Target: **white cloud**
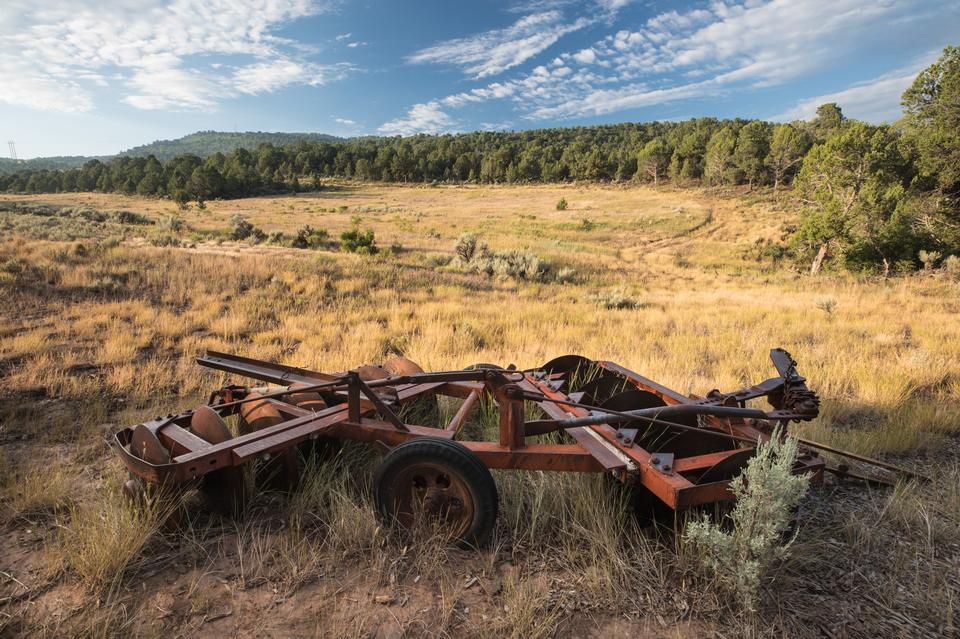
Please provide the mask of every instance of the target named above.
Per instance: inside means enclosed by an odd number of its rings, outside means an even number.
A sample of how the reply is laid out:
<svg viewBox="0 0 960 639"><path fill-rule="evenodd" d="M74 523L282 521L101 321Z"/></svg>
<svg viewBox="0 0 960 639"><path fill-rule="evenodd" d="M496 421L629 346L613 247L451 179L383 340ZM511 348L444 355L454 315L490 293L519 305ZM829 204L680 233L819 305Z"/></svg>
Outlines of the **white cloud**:
<svg viewBox="0 0 960 639"><path fill-rule="evenodd" d="M579 51L571 56L576 61L582 64L590 64L596 62L596 52L592 48L588 48Z"/></svg>
<svg viewBox="0 0 960 639"><path fill-rule="evenodd" d="M349 126L355 126L357 123L353 120L345 118L339 117L334 117L334 119L337 123Z"/></svg>
<svg viewBox="0 0 960 639"><path fill-rule="evenodd" d="M356 48L360 46L364 46L368 43L364 41L355 41L348 43L346 46L349 48Z"/></svg>
<svg viewBox="0 0 960 639"><path fill-rule="evenodd" d="M581 29L589 23L589 19L581 18L571 23L564 22L561 12L554 10L526 15L507 28L489 31L468 37L449 40L417 52L409 57L408 61L415 64L432 63L454 64L463 67L465 72L478 78L499 74L526 61L551 46L565 34Z"/></svg>
<svg viewBox="0 0 960 639"><path fill-rule="evenodd" d="M340 34L335 37L336 41L341 41L349 39L352 35L353 34L348 32L346 33Z"/></svg>
<svg viewBox="0 0 960 639"><path fill-rule="evenodd" d="M817 107L826 103L837 103L846 116L875 123L893 122L902 116L901 96L905 89L911 85L919 71L930 64L939 52L935 52L920 63L881 76L872 80L855 84L846 89L802 100L788 110L771 118L775 121L809 120L815 117Z"/></svg>
<svg viewBox="0 0 960 639"><path fill-rule="evenodd" d="M632 2L634 0L596 0L596 4L608 12L616 12Z"/></svg>
<svg viewBox="0 0 960 639"><path fill-rule="evenodd" d="M870 51L889 51L891 41L914 48L918 42L949 43L960 18L960 4L950 0L717 0L688 11L667 11L653 17L637 29L617 29L587 48L578 48L555 56L547 66L539 66L524 74L434 100L448 110L495 99L509 99L517 117L534 121L605 115L684 100L735 94L742 97L755 90L841 69L847 72ZM851 116L877 120L895 117L895 98L911 73L910 69L850 88L832 97L845 102ZM445 42L442 56L431 48L433 58L466 65L475 73L481 62L473 59L472 46L464 46L462 55L456 55L457 47ZM823 95L793 107L798 114L827 99ZM458 43L495 39L488 33Z"/></svg>
<svg viewBox="0 0 960 639"><path fill-rule="evenodd" d="M270 92L294 84L306 84L312 86L320 86L334 79L340 79L349 69L349 65L319 65L299 62L283 58L240 67L233 75L233 84L241 92L251 94Z"/></svg>
<svg viewBox="0 0 960 639"><path fill-rule="evenodd" d="M118 85L124 102L141 109L214 110L220 100L242 93L269 91L294 83L317 84L342 75L345 67L316 65L300 57L307 47L274 34L278 28L289 22L324 10L324 5L314 0L122 0L107 7L97 0L13 0L0 13L0 102L47 110L88 111L94 108L93 85ZM254 58L238 68L235 64L202 59L209 56Z"/></svg>
<svg viewBox="0 0 960 639"><path fill-rule="evenodd" d="M387 122L378 128L378 132L384 135L412 135L418 133L437 133L450 132L454 130L455 122L452 117L442 110L439 102L432 101L427 103L417 104L410 108L406 116Z"/></svg>

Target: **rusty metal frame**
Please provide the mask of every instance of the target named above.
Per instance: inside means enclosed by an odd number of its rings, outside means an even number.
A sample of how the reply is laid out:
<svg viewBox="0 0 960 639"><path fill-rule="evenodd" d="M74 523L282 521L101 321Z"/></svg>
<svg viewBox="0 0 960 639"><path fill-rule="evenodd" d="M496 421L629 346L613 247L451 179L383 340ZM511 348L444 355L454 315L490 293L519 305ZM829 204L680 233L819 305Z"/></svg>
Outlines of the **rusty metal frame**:
<svg viewBox="0 0 960 639"><path fill-rule="evenodd" d="M642 486L675 511L731 499L730 479L754 452L757 443L770 439L775 425L815 418L820 400L808 389L788 352L775 348L770 354L779 376L727 394L714 390L701 397L684 395L610 361L593 362L578 356L563 356L539 368L522 371L485 368L441 372L392 375L372 366L339 373L325 373L211 351L196 360L201 366L279 386L272 390L229 385L211 394L202 421L236 415L246 401L266 402L277 417L266 427L216 443L207 442L190 428L197 410L157 418L117 432L113 444L131 474L153 483L181 485L201 479L205 474L279 456L298 444L322 437L367 442L384 451L416 437L456 439L491 469L610 473L624 483ZM591 366L596 375L613 376L615 384L654 396L662 406L624 412L584 403L584 393L570 390L573 367ZM883 483L890 481L853 474L844 466L831 466L818 456L820 449L912 477L924 479L904 469L801 439L801 449L794 470L820 482L825 472ZM440 394L464 400L447 424L427 425L408 423L402 418L404 405ZM638 424L656 425L664 431L719 443L702 447L708 452L645 449L637 440ZM499 433L495 441L476 441L463 437L463 426L484 397L497 405ZM168 463L150 463L131 449L135 429L146 429L170 455ZM322 397L320 410L303 409L292 397L299 392ZM548 443L527 439L554 431L565 443ZM527 420L529 404L537 406L547 419ZM764 397L773 409L764 411L747 403ZM670 420L686 417L684 425Z"/></svg>
<svg viewBox="0 0 960 639"><path fill-rule="evenodd" d="M253 398L265 398L281 415L284 421L213 445L189 430L194 411L157 418L136 427L147 427L171 453L170 464L150 464L129 449L134 427L123 429L115 435L116 449L130 472L149 482L179 484L194 481L211 472L275 456L297 444L322 437L368 442L387 449L416 437L455 438L491 469L609 473L626 483L642 485L675 511L733 498L728 479L698 483L698 478L710 468L751 454L755 443L769 439L774 424L810 419L817 415L818 402L786 352L776 348L771 354L780 376L732 393L709 392L705 397L686 396L608 360L593 363L601 374L614 376L630 387L656 395L667 407L619 413L579 403L582 394L562 391L564 375L545 368L525 371L482 369L385 376L381 379L363 379L358 370L330 374L211 351L196 360L201 366L281 386L269 392L260 389ZM650 452L634 441L636 431L620 427L627 417L671 427L672 422L659 414L698 413L702 416L697 428L673 424L678 428L702 431L704 437L727 437L728 449L686 456L669 452ZM401 418L403 405L435 394L461 398L463 402L449 423L435 426L407 423ZM484 397L497 403L499 429L497 441L474 441L460 437L471 413ZM231 384L212 394L208 406L222 418L236 414L251 389ZM824 471L839 472L822 461L814 447L803 447L794 471L820 481ZM286 400L290 394L305 392L322 393L328 406L314 413ZM566 433L567 443L545 443L526 439L552 430ZM527 421L527 401L536 404L549 419ZM765 397L774 409L766 412L747 406L747 402ZM568 362L590 361L566 355Z"/></svg>

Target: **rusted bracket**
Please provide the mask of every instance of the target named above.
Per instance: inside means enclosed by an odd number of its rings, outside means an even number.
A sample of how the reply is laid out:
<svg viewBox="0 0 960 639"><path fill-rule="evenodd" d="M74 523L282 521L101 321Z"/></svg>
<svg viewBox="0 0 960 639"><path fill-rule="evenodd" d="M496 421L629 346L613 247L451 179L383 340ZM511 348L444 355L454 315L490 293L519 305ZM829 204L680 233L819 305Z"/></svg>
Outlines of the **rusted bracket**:
<svg viewBox="0 0 960 639"><path fill-rule="evenodd" d="M618 430L616 436L619 442L624 446L629 447L633 445L638 433L638 429L632 428L622 429Z"/></svg>
<svg viewBox="0 0 960 639"><path fill-rule="evenodd" d="M351 371L348 392L348 402L354 402L356 406L358 416L356 422L359 422L359 394L362 394L373 403L380 415L400 431L409 432L408 427L403 422L383 400L380 395L371 389L360 377L357 373ZM354 421L353 416L353 403L350 403L350 409L351 421Z"/></svg>
<svg viewBox="0 0 960 639"><path fill-rule="evenodd" d="M673 473L674 453L654 453L650 459L650 464L657 470L665 474L670 475Z"/></svg>

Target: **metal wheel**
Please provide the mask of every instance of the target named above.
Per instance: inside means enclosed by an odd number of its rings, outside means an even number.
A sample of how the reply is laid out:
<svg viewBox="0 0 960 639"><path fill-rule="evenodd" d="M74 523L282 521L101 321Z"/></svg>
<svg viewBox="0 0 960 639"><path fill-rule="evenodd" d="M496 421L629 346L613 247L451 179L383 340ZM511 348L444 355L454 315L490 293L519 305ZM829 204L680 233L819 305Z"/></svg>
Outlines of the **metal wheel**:
<svg viewBox="0 0 960 639"><path fill-rule="evenodd" d="M238 467L226 467L207 474L200 481L199 490L205 499L210 509L225 514L235 514L242 511L246 503L246 488L242 469ZM210 406L202 406L194 411L190 426L190 430L199 437L214 445L228 441L233 435L223 418Z"/></svg>
<svg viewBox="0 0 960 639"><path fill-rule="evenodd" d="M130 472L129 478L122 487L122 491L128 502L133 508L143 508L150 505L160 517L162 526L167 529L176 529L182 521L184 513L180 503L184 490L182 486L147 482ZM155 432L142 423L134 429L129 445L130 453L154 465L169 464L172 459L171 452L164 446Z"/></svg>
<svg viewBox="0 0 960 639"><path fill-rule="evenodd" d="M318 464L334 458L342 448L342 441L336 438L319 436L315 439L308 440L299 444L298 449L305 460L314 459ZM293 393L285 397L285 401L303 409L317 412L327 408L328 404L319 393L310 391ZM306 384L293 384L288 388L293 389L306 386Z"/></svg>
<svg viewBox="0 0 960 639"><path fill-rule="evenodd" d="M430 393L405 402L400 413L401 418L412 423L425 424L436 423L439 415L439 404L436 394ZM391 376L412 375L425 373L423 369L414 361L407 358L398 356L385 361L381 368Z"/></svg>
<svg viewBox="0 0 960 639"><path fill-rule="evenodd" d="M495 483L489 471L475 455L460 444L447 440L431 438L418 438L398 445L384 458L374 477L375 502L381 519L388 524L394 523L410 530L421 522L438 526L446 538L461 547L479 547L487 542L495 524L498 510L498 497Z"/></svg>
<svg viewBox="0 0 960 639"><path fill-rule="evenodd" d="M291 447L278 453L268 461L257 463L254 471L256 484L262 490L271 490L284 492L293 490L298 483L300 472L300 461L297 447ZM262 398L258 401L251 401L240 405L240 428L241 434L258 431L283 422L284 419L274 405L257 393L251 391L246 398Z"/></svg>
<svg viewBox="0 0 960 639"><path fill-rule="evenodd" d="M155 465L160 465L170 463L171 459L170 453L163 445L155 433L144 424L140 424L134 429L129 446L130 452L141 459Z"/></svg>
<svg viewBox="0 0 960 639"><path fill-rule="evenodd" d="M381 367L393 376L406 375L411 375L424 373L424 370L414 361L402 356L398 356L387 360Z"/></svg>

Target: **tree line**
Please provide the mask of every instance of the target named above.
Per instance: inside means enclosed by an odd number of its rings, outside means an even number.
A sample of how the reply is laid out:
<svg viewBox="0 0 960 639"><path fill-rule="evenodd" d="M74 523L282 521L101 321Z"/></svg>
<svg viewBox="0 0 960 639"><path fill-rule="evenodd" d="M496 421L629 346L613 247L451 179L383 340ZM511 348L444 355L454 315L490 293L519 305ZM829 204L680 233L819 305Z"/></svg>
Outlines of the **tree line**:
<svg viewBox="0 0 960 639"><path fill-rule="evenodd" d="M948 47L939 61L922 72L903 96L905 118L895 125L871 125L846 118L835 103L820 105L813 120L778 124L757 120L701 118L678 122L654 122L508 132L358 138L341 141L302 141L286 146L263 144L251 151L244 148L203 158L188 153L163 162L154 157L118 157L108 161L91 160L77 169L23 171L0 177L0 190L27 193L85 191L113 192L170 198L180 204L320 187L325 177L394 182L513 184L575 181L671 183L682 185L771 185L775 190L793 183L806 208L801 226L792 237L791 250L817 267L830 257L850 266L882 264L885 270L917 265L919 249L946 255L960 248L957 212L960 178L960 89L960 48Z"/></svg>
<svg viewBox="0 0 960 639"><path fill-rule="evenodd" d="M499 184L584 181L637 181L657 183L668 180L683 184L789 184L807 150L831 130L821 118L809 123L772 124L760 121L702 118L681 122L656 122L510 132L480 132L452 135L420 135L404 138L367 137L337 142L300 141L283 147L265 143L252 150L238 149L230 153L214 153L205 158L189 153L162 162L155 157L118 157L108 161L93 160L71 170L26 170L0 177L0 190L29 193L92 190L173 198L181 192L189 199L231 198L294 188L310 188L325 177L392 182L434 182ZM822 108L840 114L836 104Z"/></svg>

